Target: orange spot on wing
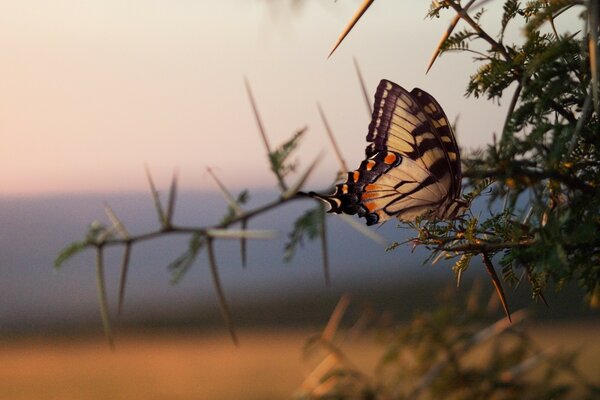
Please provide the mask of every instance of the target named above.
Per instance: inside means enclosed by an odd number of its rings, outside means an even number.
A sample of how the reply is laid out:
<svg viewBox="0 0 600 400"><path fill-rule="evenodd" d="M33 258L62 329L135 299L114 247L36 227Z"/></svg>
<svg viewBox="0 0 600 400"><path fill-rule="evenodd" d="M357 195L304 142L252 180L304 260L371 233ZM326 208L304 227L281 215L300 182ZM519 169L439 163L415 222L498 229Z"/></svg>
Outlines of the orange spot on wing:
<svg viewBox="0 0 600 400"><path fill-rule="evenodd" d="M387 154L384 159L384 162L389 165L390 165L396 162L397 158L397 156L393 153L387 153Z"/></svg>
<svg viewBox="0 0 600 400"><path fill-rule="evenodd" d="M369 160L366 165L366 170L371 171L372 169L376 164L376 162L372 160Z"/></svg>
<svg viewBox="0 0 600 400"><path fill-rule="evenodd" d="M364 200L374 199L379 197L380 196L378 193L374 192L366 192L362 194L361 199Z"/></svg>
<svg viewBox="0 0 600 400"><path fill-rule="evenodd" d="M372 184L367 184L364 189L366 191L377 191L382 189L380 185Z"/></svg>
<svg viewBox="0 0 600 400"><path fill-rule="evenodd" d="M343 194L347 194L348 192L348 185L344 184L343 186L342 184L342 192Z"/></svg>
<svg viewBox="0 0 600 400"><path fill-rule="evenodd" d="M360 176L360 172L358 171L354 171L353 174L353 180L355 183L358 182Z"/></svg>
<svg viewBox="0 0 600 400"><path fill-rule="evenodd" d="M367 209L369 212L373 212L376 208L377 210L377 203L375 202L367 202L369 203L365 203L364 205Z"/></svg>

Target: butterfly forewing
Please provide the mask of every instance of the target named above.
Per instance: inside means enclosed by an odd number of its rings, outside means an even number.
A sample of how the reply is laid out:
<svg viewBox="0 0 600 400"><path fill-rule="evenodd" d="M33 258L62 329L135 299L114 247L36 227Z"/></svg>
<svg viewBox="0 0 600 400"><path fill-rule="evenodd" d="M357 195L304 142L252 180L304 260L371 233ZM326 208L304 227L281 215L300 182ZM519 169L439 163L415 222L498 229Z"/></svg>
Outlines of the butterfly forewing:
<svg viewBox="0 0 600 400"><path fill-rule="evenodd" d="M449 169L449 161L446 156L439 136L431 118L412 94L393 82L386 80L382 80L379 85L375 97L373 117L366 140L373 143L366 149L367 157L379 151L394 151L415 161L430 172L441 182L447 181L448 184L453 184Z"/></svg>
<svg viewBox="0 0 600 400"><path fill-rule="evenodd" d="M461 163L459 149L451 126L442 108L436 100L431 95L419 88L415 88L410 92L421 106L430 119L437 132L446 155L447 155L447 160L450 166L450 170L453 177L452 196L459 196L462 178L461 169Z"/></svg>

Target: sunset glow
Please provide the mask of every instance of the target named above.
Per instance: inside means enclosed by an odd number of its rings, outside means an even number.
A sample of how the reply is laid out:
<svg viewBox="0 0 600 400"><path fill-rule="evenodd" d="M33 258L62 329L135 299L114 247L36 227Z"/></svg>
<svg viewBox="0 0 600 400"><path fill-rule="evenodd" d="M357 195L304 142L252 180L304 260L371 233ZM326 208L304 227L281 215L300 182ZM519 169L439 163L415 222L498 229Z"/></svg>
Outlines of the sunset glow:
<svg viewBox="0 0 600 400"><path fill-rule="evenodd" d="M467 149L487 143L503 121L504 111L493 104L481 104L463 98L466 81L452 77L454 71L473 68L466 58L456 59L446 55L425 75L426 64L444 27L435 21L423 21L424 11L422 4L403 5L403 14L397 13L397 2L379 2L363 18L378 20L378 24L358 24L331 59L326 58L330 47L355 8L356 2L308 2L296 12L257 1L190 1L160 2L119 1L87 2L62 0L54 2L5 2L0 13L0 46L3 61L0 66L0 138L0 191L3 195L48 193L145 190L144 164L150 167L160 184L166 183L175 168L179 171L183 188L213 187L203 170L211 165L226 184L239 187L273 184L243 84L244 75L250 81L268 133L275 145L306 125L310 128L302 148L304 166L321 150L331 155L315 105L320 101L349 164L357 166L364 153L366 127L369 120L351 59L354 55L360 63L369 90L373 91L383 76L409 88L420 86L431 92L443 104L452 122L459 113L458 142ZM312 183L329 184L337 167L332 156L321 163Z"/></svg>

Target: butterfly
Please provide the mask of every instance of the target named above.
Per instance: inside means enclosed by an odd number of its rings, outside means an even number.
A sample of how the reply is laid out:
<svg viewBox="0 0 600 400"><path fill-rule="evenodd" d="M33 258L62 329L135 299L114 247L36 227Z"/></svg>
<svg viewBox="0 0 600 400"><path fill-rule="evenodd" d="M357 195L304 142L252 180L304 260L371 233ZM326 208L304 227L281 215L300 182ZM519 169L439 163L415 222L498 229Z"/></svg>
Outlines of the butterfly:
<svg viewBox="0 0 600 400"><path fill-rule="evenodd" d="M429 93L417 88L409 92L395 83L384 79L379 84L375 95L374 110L366 139L370 143L365 151L367 157L356 170L349 172L345 182L337 185L333 194L327 196L310 191L309 196L321 199L330 205L329 212L355 214L365 218L367 225L377 224L394 217L404 221L413 221L419 217L427 219L453 219L466 210L468 203L460 197L462 176L459 150L452 129L444 112L438 102Z"/></svg>

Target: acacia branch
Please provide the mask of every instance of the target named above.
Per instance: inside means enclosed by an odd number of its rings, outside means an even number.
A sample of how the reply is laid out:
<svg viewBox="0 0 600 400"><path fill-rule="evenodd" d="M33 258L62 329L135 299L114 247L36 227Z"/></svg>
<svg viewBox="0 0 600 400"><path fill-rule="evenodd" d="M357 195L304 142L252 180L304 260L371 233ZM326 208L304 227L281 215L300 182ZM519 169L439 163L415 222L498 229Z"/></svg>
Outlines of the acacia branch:
<svg viewBox="0 0 600 400"><path fill-rule="evenodd" d="M435 248L435 250L453 252L473 253L473 254L497 252L502 250L516 248L529 247L537 243L532 239L528 239L526 240L511 242L488 242L470 243L454 246L440 246Z"/></svg>
<svg viewBox="0 0 600 400"><path fill-rule="evenodd" d="M519 169L509 174L503 169L492 169L494 170L482 171L468 171L463 174L463 177L480 179L485 178L493 178L498 179L513 178L513 179L521 177L527 182L528 186L546 179L554 180L563 184L569 188L579 190L588 195L596 195L596 188L572 176L563 174L561 172L554 170L543 170Z"/></svg>
<svg viewBox="0 0 600 400"><path fill-rule="evenodd" d="M510 56L504 46L495 40L481 28L481 26L470 17L467 12L467 8L463 8L458 2L452 1L448 1L448 3L457 13L460 17L472 27L479 36L481 38L489 43L495 51L499 52L503 56L506 61L511 62L512 58Z"/></svg>

